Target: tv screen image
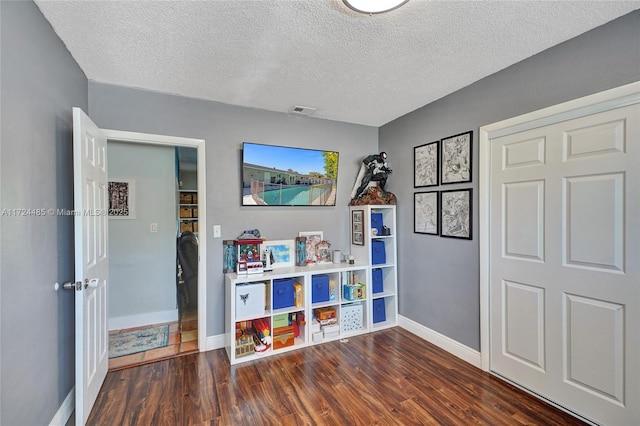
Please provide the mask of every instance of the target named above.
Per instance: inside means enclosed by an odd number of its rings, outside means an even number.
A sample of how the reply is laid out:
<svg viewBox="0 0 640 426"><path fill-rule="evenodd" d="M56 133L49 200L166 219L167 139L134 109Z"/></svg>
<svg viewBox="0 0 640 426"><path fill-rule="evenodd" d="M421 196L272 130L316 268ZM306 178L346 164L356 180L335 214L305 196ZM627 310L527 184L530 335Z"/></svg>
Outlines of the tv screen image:
<svg viewBox="0 0 640 426"><path fill-rule="evenodd" d="M335 206L338 171L338 152L251 143L243 142L242 206Z"/></svg>

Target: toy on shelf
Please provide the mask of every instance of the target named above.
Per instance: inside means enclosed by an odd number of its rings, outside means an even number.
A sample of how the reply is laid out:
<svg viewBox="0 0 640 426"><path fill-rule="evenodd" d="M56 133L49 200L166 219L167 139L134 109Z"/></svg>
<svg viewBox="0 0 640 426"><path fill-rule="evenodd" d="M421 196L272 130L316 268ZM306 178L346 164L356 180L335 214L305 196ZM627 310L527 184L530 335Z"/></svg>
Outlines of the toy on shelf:
<svg viewBox="0 0 640 426"><path fill-rule="evenodd" d="M255 239L259 239L261 234L259 230L257 229L252 229L254 230L249 230L243 231L243 233L236 239L240 240Z"/></svg>
<svg viewBox="0 0 640 426"><path fill-rule="evenodd" d="M255 352L254 334L252 321L242 321L236 323L235 337L236 341L236 357L240 357L251 354Z"/></svg>
<svg viewBox="0 0 640 426"><path fill-rule="evenodd" d="M264 271L266 272L274 270L273 269L274 257L273 253L271 249L268 248L262 251L262 262L264 267Z"/></svg>
<svg viewBox="0 0 640 426"><path fill-rule="evenodd" d="M270 348L272 343L272 339L270 331L270 327L267 321L261 318L253 321L253 326L255 331L254 336L255 348L255 352L264 352Z"/></svg>
<svg viewBox="0 0 640 426"><path fill-rule="evenodd" d="M261 246L264 240L260 239L236 239L237 255L237 274L249 274L264 273L264 266L261 257Z"/></svg>
<svg viewBox="0 0 640 426"><path fill-rule="evenodd" d="M236 254L235 241L231 240L223 240L223 273L236 272Z"/></svg>

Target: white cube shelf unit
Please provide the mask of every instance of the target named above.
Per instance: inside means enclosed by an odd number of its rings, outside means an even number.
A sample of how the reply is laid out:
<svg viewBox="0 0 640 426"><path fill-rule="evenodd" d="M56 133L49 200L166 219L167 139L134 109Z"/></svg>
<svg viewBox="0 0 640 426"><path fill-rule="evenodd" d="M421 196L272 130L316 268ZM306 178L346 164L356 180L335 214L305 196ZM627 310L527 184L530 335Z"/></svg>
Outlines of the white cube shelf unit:
<svg viewBox="0 0 640 426"><path fill-rule="evenodd" d="M331 263L305 266L280 268L261 274L243 274L229 273L225 275L226 291L225 314L225 348L231 364L249 361L299 348L369 332L371 321L368 278L370 274L369 265L363 263L351 265L345 263L335 264ZM265 320L272 334L277 317L294 313L298 319L302 313L307 324L298 327L298 335L286 347L278 347L274 344L263 352L255 352L251 343L241 332L248 322ZM290 279L302 286L302 295L297 305L277 308L275 302L280 302L277 292L277 283ZM243 296L250 305L249 301L258 283L264 283L264 310L245 315ZM324 325L314 324L314 310L331 308L335 313L337 327L323 329ZM321 277L329 283L328 300L313 302L313 288L314 278ZM352 282L364 284L364 290L361 294L362 299L350 300L344 298L344 285ZM349 323L341 324L342 318ZM359 311L362 316L358 324ZM272 336L273 341L279 339Z"/></svg>
<svg viewBox="0 0 640 426"><path fill-rule="evenodd" d="M373 331L396 326L398 322L397 267L397 244L396 205L365 205L363 206L350 206L350 214L352 238L351 253L355 258L357 263L369 264L367 282L372 284L367 287L368 294L369 328ZM353 234L353 224L354 212L362 211L362 238L357 240L363 244L355 244ZM375 236L371 228L383 226L388 229L388 235L384 235L380 232Z"/></svg>
<svg viewBox="0 0 640 426"><path fill-rule="evenodd" d="M392 327L397 325L398 309L397 285L396 210L393 205L350 206L350 221L354 211L361 211L363 229L361 233L363 245L351 243L351 253L355 258L355 264L339 263L319 264L300 267L285 267L261 274L243 274L229 273L225 275L225 348L232 365L313 345ZM297 337L287 336L285 346L278 336L272 336L273 344L263 352L255 352L251 337L242 333L242 329L250 329L249 322L267 323L271 333L279 326L283 316L295 316L298 320L302 314L306 323L298 326ZM292 280L300 285L301 294L296 304L289 299L282 308L278 287L282 280ZM371 213L389 229L389 235L371 236ZM335 324L320 324L313 320L315 311L329 311L335 314ZM248 301L252 297L264 297L264 310L255 311L255 300ZM383 260L371 250L374 246L384 250L385 255ZM314 297L314 291L321 287L323 297ZM375 293L372 279L375 274L376 282ZM329 282L329 290L322 286ZM244 315L246 305L249 313ZM254 284L264 284L263 288Z"/></svg>

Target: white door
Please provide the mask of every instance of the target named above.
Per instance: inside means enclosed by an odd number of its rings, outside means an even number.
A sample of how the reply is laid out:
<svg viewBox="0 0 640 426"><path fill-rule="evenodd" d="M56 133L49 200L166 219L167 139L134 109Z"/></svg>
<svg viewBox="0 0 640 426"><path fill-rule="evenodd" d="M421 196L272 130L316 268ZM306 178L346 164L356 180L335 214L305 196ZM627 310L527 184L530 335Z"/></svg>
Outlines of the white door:
<svg viewBox="0 0 640 426"><path fill-rule="evenodd" d="M108 371L107 280L108 276L107 241L107 193L106 140L101 131L80 108L73 108L74 186L75 277L76 281L75 302L75 331L76 415L75 424L84 426Z"/></svg>
<svg viewBox="0 0 640 426"><path fill-rule="evenodd" d="M640 105L632 105L491 139L490 200L490 282L490 370L595 422L610 425L640 425L640 151Z"/></svg>

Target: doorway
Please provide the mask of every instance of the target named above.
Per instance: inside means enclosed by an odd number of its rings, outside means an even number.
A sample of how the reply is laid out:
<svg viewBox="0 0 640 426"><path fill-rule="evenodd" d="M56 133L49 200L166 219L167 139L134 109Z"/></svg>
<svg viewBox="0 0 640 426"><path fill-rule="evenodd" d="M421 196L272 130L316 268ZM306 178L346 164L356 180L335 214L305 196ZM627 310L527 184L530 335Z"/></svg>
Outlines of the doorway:
<svg viewBox="0 0 640 426"><path fill-rule="evenodd" d="M180 237L186 233L181 229L180 197L182 193L180 185L178 150L190 152L191 172L193 174L190 191L194 197L189 201L198 223L203 229L205 220L204 141L127 132L105 130L109 143L108 155L117 150L111 147L119 145L133 147L144 160L128 153L125 159L141 170L145 169L145 163L152 163L164 155L163 166L146 164L149 171L159 167L163 170L159 174L165 180L161 188L151 188L149 180L144 174L137 179L132 179L136 185L138 234L131 232L127 236L126 247L135 256L124 255L129 264L117 265L121 280L131 282L129 275L133 274L133 262L157 262L157 267L152 268L152 274L156 268L159 275L149 280L146 275L137 280L137 284L145 280L153 287L131 295L132 303L149 305L165 298L165 310L146 307L152 314L134 316L125 319L133 319L140 324L123 324L112 320L110 313L110 333L120 338L125 334L144 336L136 342L149 339L152 345L147 351L137 348L137 352L109 359L110 370L151 362L189 352L206 350L206 276L203 261L206 258L206 235L200 235L195 227L197 238L194 256L191 256L188 277L179 262ZM156 343L149 336L159 331L165 334L158 339L167 341ZM124 221L121 220L110 221L110 228L119 227ZM141 210L150 206L155 210L150 214ZM164 192L172 201L163 200L160 192ZM117 174L113 172L114 166L109 169L110 178ZM158 210L167 210L163 219ZM111 282L115 286L118 280L113 276ZM190 287L187 294L185 280ZM153 254L154 249L163 254ZM171 304L167 305L167 299L171 299ZM110 242L111 245L117 244L116 241ZM182 296L188 294L188 300ZM148 154L157 151L159 154Z"/></svg>

